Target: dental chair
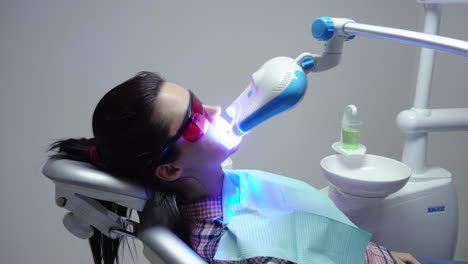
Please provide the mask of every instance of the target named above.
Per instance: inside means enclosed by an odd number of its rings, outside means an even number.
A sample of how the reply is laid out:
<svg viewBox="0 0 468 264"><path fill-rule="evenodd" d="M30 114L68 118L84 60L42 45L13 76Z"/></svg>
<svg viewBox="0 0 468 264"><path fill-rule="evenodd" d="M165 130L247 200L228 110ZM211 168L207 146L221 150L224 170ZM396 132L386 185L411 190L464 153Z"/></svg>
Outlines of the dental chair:
<svg viewBox="0 0 468 264"><path fill-rule="evenodd" d="M65 159L50 159L43 167L43 174L55 183L55 200L57 205L68 210L63 219L63 223L67 230L75 236L82 239L87 239L91 237L96 229L106 236L113 239L125 236L140 240L144 245L143 255L152 263L196 263L206 263L180 239L165 227L159 226L144 228L137 222L127 218L119 216L108 210L100 203L96 199L115 203L141 212L148 201L153 200L153 194L149 194L143 186L131 181L117 178L109 174L96 169L91 164Z"/></svg>
<svg viewBox="0 0 468 264"><path fill-rule="evenodd" d="M108 210L100 203L96 199L115 203L141 212L145 207L146 203L152 201L154 194L147 192L143 186L131 181L117 178L109 174L96 169L91 164L65 159L50 159L43 167L43 174L55 183L55 200L57 205L68 210L63 219L63 223L67 230L75 236L82 239L89 239L93 234L95 228L108 237L115 239L124 236L140 240L144 244L143 254L152 264L161 263L175 264L182 263L198 264L207 263L166 227L156 226L144 228L137 222L125 217L119 216ZM464 264L468 262L427 260L420 260L422 264ZM232 168L232 162L229 158L223 165L224 168Z"/></svg>

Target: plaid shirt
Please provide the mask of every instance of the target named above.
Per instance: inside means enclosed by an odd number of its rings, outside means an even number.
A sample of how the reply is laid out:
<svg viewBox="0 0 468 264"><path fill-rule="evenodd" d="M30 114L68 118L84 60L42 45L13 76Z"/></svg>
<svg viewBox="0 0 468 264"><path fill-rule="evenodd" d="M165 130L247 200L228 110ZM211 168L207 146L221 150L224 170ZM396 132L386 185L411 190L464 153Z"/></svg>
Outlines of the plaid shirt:
<svg viewBox="0 0 468 264"><path fill-rule="evenodd" d="M283 264L292 262L280 259L269 257L258 257L237 261L221 261L213 259L217 249L219 241L225 230L222 224L222 197L204 199L189 205L179 205L179 209L183 217L189 222L191 231L190 238L191 247L204 259L209 263L220 264ZM373 243L369 243L367 247L364 264L385 264L396 263L391 256L388 250Z"/></svg>

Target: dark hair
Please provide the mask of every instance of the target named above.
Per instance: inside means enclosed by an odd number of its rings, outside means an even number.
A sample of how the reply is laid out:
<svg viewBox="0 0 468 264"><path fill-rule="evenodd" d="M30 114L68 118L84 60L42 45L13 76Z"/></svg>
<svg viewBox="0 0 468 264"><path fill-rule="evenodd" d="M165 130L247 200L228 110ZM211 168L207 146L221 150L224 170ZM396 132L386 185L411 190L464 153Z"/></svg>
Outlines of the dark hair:
<svg viewBox="0 0 468 264"><path fill-rule="evenodd" d="M130 178L141 183L152 191L157 190L164 190L164 185L153 176L153 172L158 165L176 160L179 154L176 147L169 149L162 160L158 160L165 144L169 139L168 121L160 116L161 111L155 111L156 99L164 81L159 75L149 72L140 72L135 76L117 86L104 95L95 108L92 120L93 138L68 139L56 141L51 145L49 150L58 150L50 157L57 159L69 159L91 163L99 169L110 173L118 177ZM95 229L94 234L89 240L93 255L94 262L108 264L118 262L118 251L120 239L110 239ZM100 201L106 208L122 216L128 216L132 213L130 209L111 202ZM96 155L90 155L90 150L94 145L96 149ZM182 233L176 230L177 235L182 236ZM174 204L169 202L164 204Z"/></svg>

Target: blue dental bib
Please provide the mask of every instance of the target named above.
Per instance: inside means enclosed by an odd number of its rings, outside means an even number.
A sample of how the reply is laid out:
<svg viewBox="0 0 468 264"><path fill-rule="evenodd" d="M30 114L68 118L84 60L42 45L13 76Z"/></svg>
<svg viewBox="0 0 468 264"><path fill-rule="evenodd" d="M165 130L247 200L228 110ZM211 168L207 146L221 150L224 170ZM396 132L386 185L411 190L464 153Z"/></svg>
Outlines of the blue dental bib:
<svg viewBox="0 0 468 264"><path fill-rule="evenodd" d="M342 264L340 263L360 264L364 262L364 256L371 234L356 227L333 203L324 193L303 182L290 178L261 171L247 170L225 170L225 176L223 188L223 224L227 227L227 231L222 235L214 260L239 260L263 256L273 257L287 260L297 263Z"/></svg>

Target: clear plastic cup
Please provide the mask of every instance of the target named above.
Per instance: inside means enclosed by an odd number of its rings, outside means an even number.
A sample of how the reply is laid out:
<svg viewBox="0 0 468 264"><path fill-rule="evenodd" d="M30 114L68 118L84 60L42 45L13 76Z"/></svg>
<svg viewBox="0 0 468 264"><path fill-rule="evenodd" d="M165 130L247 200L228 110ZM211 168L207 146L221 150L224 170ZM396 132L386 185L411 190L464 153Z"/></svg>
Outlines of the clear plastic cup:
<svg viewBox="0 0 468 264"><path fill-rule="evenodd" d="M342 132L341 136L342 140L342 145L343 149L350 150L354 150L358 149L360 140L361 129L364 122L355 120L353 121L349 121L345 123L342 124Z"/></svg>

